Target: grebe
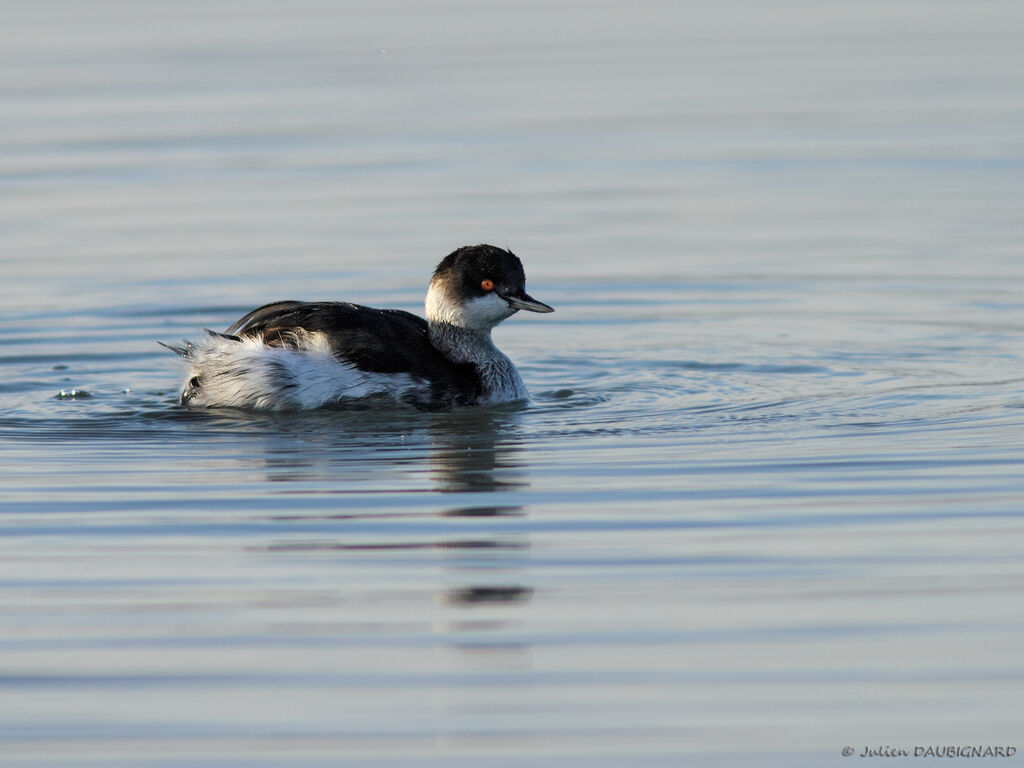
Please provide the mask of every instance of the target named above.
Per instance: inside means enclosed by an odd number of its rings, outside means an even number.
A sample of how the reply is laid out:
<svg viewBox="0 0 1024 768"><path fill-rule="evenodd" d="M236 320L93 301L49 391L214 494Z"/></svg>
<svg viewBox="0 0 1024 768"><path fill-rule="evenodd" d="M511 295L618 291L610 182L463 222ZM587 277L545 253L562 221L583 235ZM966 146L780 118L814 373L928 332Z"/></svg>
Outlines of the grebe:
<svg viewBox="0 0 1024 768"><path fill-rule="evenodd" d="M186 340L182 346L164 345L184 358L190 368L179 401L188 408L226 407L276 411L341 406L361 401L402 403L424 408L498 404L526 400L528 393L512 361L491 342L491 329L519 310L547 313L555 310L525 293L525 273L517 255L489 244L461 247L443 259L434 271L425 300L426 320L402 310L373 308L345 302L275 302L251 311L221 333L207 330L208 337L197 344Z"/></svg>

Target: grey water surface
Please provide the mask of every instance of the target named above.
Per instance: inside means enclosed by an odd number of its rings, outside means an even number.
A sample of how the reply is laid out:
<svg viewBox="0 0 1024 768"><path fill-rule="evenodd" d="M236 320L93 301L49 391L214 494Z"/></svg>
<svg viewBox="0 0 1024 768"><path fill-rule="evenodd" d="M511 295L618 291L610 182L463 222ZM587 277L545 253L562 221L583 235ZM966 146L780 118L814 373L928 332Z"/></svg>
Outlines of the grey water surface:
<svg viewBox="0 0 1024 768"><path fill-rule="evenodd" d="M0 38L0 741L3 765L34 766L826 766L866 762L841 751L988 746L1024 750L1024 215L1024 6L1014 2L536 2L213 2L4 2ZM430 270L452 248L479 241L510 247L525 261L530 294L557 307L555 315L515 315L494 333L534 395L526 406L435 414L396 409L280 414L185 411L175 403L184 372L159 345L224 327L254 306L277 299L343 299L419 312Z"/></svg>

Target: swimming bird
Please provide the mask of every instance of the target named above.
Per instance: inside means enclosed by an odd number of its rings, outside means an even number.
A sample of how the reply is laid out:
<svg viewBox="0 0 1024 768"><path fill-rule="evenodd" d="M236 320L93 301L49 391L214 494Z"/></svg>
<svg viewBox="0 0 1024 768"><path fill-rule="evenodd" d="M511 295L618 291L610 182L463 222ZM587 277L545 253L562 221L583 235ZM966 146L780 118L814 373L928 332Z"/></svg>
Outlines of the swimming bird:
<svg viewBox="0 0 1024 768"><path fill-rule="evenodd" d="M507 250L484 244L459 248L439 262L430 282L425 301L426 319L397 309L377 309L346 302L281 301L262 306L246 314L221 333L209 330L203 341L164 346L179 354L188 364L187 378L179 402L189 408L227 407L270 411L299 410L382 402L399 403L429 409L498 404L526 400L528 393L512 361L492 343L491 329L520 310L547 313L555 310L525 293L525 272L518 257Z"/></svg>

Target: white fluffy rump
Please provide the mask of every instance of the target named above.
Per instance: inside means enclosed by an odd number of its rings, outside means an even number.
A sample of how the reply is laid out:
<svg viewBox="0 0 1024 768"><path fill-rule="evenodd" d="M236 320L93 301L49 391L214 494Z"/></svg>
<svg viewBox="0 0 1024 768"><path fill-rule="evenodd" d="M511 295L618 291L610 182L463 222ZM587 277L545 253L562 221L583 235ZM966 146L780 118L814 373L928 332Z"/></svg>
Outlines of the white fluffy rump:
<svg viewBox="0 0 1024 768"><path fill-rule="evenodd" d="M415 400L425 385L407 374L383 374L360 371L334 356L325 334L296 330L293 337L294 345L291 349L265 345L262 338L245 338L240 341L214 336L190 347L188 355L189 371L181 401L190 407L229 407L264 410L315 409L334 402L378 396L397 401Z"/></svg>

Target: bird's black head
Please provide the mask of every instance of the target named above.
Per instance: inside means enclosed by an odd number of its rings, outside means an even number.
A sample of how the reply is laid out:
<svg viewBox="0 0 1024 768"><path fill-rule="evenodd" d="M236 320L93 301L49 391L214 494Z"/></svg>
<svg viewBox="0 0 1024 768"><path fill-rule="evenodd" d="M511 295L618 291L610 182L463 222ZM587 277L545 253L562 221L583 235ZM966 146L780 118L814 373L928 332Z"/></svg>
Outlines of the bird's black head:
<svg viewBox="0 0 1024 768"><path fill-rule="evenodd" d="M521 260L511 252L494 246L481 244L459 248L443 259L435 270L427 297L427 320L483 330L487 330L520 309L537 312L552 312L551 307L530 297L525 290L525 275Z"/></svg>

